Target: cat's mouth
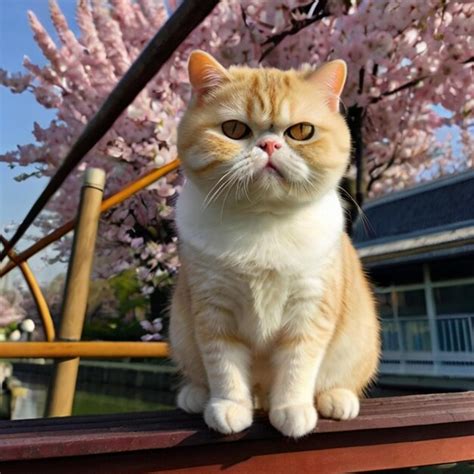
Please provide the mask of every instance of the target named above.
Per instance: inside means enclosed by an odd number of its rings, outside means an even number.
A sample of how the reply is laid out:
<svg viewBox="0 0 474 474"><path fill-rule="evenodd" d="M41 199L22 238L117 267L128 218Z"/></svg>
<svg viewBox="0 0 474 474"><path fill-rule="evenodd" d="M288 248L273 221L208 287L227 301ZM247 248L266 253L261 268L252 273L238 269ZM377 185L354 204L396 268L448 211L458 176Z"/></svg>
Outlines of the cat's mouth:
<svg viewBox="0 0 474 474"><path fill-rule="evenodd" d="M273 162L270 160L268 160L262 171L265 174L269 174L284 179L283 175Z"/></svg>

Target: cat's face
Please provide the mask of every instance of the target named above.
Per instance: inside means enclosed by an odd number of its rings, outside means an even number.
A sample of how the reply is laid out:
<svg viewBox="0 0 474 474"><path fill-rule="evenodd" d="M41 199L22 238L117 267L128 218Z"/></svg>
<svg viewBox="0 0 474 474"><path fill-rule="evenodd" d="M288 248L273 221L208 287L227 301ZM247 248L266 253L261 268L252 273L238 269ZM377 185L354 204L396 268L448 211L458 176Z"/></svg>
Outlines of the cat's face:
<svg viewBox="0 0 474 474"><path fill-rule="evenodd" d="M193 99L180 125L178 133L178 151L187 175L206 195L204 206L214 202L219 206L238 206L246 208L265 208L299 204L315 200L337 185L347 166L350 150L350 136L346 123L338 111L339 98L346 76L345 64L341 61L333 61L314 71L282 71L274 69L235 67L226 70L208 54L197 51L191 54L189 65L190 81L193 87Z"/></svg>

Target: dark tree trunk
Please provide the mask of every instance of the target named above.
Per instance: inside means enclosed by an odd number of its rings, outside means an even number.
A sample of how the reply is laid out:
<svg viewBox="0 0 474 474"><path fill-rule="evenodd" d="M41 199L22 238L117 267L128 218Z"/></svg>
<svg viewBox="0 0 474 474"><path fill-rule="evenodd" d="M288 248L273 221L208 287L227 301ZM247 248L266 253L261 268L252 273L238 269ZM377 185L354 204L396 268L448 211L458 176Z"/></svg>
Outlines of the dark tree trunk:
<svg viewBox="0 0 474 474"><path fill-rule="evenodd" d="M352 142L351 163L355 165L356 171L355 183L350 183L350 179L343 185L344 189L350 194L352 199L346 198L349 211L349 216L347 222L346 229L351 235L353 226L358 214L358 207L362 207L365 196L365 178L363 154L363 143L362 130L364 111L362 107L356 105L349 108L347 119L351 134Z"/></svg>

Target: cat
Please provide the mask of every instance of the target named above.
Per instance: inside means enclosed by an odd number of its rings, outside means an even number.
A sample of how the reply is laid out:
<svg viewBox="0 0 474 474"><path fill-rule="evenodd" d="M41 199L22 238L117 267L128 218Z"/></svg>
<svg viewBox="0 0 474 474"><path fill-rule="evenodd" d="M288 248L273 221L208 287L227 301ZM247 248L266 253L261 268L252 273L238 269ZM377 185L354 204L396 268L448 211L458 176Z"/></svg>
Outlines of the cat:
<svg viewBox="0 0 474 474"><path fill-rule="evenodd" d="M314 430L318 415L336 419L351 419L359 414L359 397L376 373L380 351L379 326L372 294L357 255L344 229L344 216L337 188L348 164L351 144L349 130L339 111L339 99L346 77L346 64L338 59L315 69L281 71L269 68L225 67L204 51L193 51L189 59L189 78L193 92L191 102L178 127L178 153L182 161L186 180L175 207L181 265L171 304L170 337L172 356L185 379L177 397L177 406L190 413L203 413L207 426L222 433L240 432L251 425L254 407L268 410L270 423L285 436L298 438Z"/></svg>

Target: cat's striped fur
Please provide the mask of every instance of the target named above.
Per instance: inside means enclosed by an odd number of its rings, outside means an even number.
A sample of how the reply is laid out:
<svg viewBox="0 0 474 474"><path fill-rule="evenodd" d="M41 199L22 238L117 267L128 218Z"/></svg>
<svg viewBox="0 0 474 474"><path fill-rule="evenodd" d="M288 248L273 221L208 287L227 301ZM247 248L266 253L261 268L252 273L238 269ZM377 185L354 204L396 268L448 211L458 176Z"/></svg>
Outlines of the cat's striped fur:
<svg viewBox="0 0 474 474"><path fill-rule="evenodd" d="M185 379L178 396L178 406L190 412L203 412L208 426L224 433L238 432L251 424L253 407L258 406L268 410L271 423L285 435L299 437L314 429L318 414L338 419L346 419L358 415L358 398L375 374L379 355L379 327L372 295L355 251L344 230L343 211L336 188L347 166L350 150L349 130L338 110L338 102L345 78L345 64L340 61L331 62L316 70L288 71L234 67L227 70L204 52L194 52L190 60L190 80L194 90L193 98L179 128L178 151L188 178L177 204L177 226L180 239L181 268L172 303L170 333L173 356ZM250 135L238 141L223 134L222 122L237 120L249 126ZM314 124L315 136L302 141L293 140L287 133L288 128L297 123ZM265 147L268 140L278 145L270 156Z"/></svg>

